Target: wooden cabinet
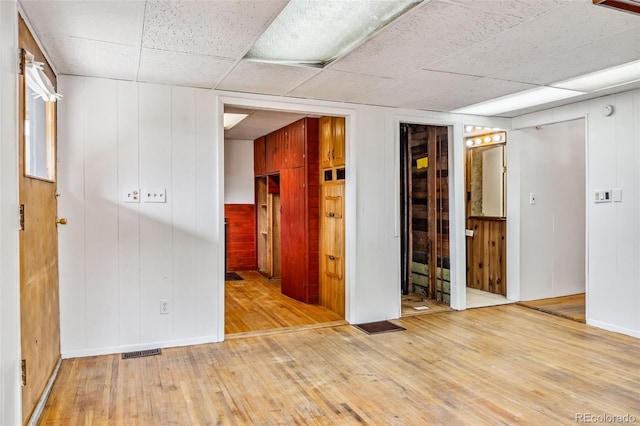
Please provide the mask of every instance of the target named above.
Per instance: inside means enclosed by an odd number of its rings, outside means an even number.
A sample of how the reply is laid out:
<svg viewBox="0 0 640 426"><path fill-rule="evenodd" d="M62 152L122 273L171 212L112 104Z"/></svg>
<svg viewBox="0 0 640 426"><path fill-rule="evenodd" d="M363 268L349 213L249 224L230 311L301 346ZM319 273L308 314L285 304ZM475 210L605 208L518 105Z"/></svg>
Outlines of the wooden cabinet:
<svg viewBox="0 0 640 426"><path fill-rule="evenodd" d="M254 140L254 172L255 176L261 176L266 174L266 137L262 137Z"/></svg>
<svg viewBox="0 0 640 426"><path fill-rule="evenodd" d="M270 134L265 137L266 141L266 174L274 174L279 172L282 167L284 150L284 138L280 131L278 131Z"/></svg>
<svg viewBox="0 0 640 426"><path fill-rule="evenodd" d="M321 223L320 246L320 303L325 307L343 316L345 312L344 259L345 243L344 238L344 196L345 188L344 181L323 184L321 194Z"/></svg>
<svg viewBox="0 0 640 426"><path fill-rule="evenodd" d="M320 117L320 155L321 165L322 169L345 166L345 119L342 117Z"/></svg>
<svg viewBox="0 0 640 426"><path fill-rule="evenodd" d="M345 119L340 117L321 117L320 122L320 157L322 180L320 200L320 239L319 243L320 251L319 261L320 279L320 303L325 307L343 316L345 312L345 236L344 218L345 182Z"/></svg>
<svg viewBox="0 0 640 426"><path fill-rule="evenodd" d="M274 234L277 227L280 237L279 246L261 243L259 234L258 254L260 266L261 252L269 253L269 249L274 257L278 251L281 257L280 274L283 294L306 303L318 303L319 299L319 164L318 157L319 153L318 118L305 118L266 136L266 172L269 179L279 178L279 222L272 225ZM265 231L260 228L260 218L258 218L258 233ZM258 206L258 216L262 213ZM258 202L260 197L257 187ZM268 179L265 184L268 190ZM266 255L265 262L269 263Z"/></svg>

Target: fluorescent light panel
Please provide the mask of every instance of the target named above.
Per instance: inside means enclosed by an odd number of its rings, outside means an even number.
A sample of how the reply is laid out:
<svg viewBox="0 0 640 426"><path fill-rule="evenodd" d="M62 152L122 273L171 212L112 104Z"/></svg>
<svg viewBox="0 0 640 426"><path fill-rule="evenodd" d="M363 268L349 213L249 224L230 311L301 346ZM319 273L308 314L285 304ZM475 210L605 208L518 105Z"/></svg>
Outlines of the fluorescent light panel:
<svg viewBox="0 0 640 426"><path fill-rule="evenodd" d="M224 117L223 122L224 126L224 130L229 130L246 118L248 114L226 113L224 113Z"/></svg>
<svg viewBox="0 0 640 426"><path fill-rule="evenodd" d="M586 92L592 92L615 87L634 82L640 81L640 60L617 66L575 78L552 84L551 86L564 89L575 90Z"/></svg>
<svg viewBox="0 0 640 426"><path fill-rule="evenodd" d="M248 60L273 63L305 65L322 67L351 50L377 31L424 0L335 0L329 1L307 0L291 0L257 41L244 58Z"/></svg>
<svg viewBox="0 0 640 426"><path fill-rule="evenodd" d="M516 93L491 100L450 111L454 113L490 116L502 113L539 105L585 94L583 92L550 87L540 87Z"/></svg>

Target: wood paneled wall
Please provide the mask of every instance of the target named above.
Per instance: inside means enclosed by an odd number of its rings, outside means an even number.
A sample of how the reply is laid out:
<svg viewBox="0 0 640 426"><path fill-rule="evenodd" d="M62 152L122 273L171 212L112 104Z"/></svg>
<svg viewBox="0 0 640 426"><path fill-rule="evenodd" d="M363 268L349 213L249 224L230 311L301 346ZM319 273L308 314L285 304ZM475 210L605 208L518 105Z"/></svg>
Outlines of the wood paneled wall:
<svg viewBox="0 0 640 426"><path fill-rule="evenodd" d="M255 205L251 204L225 204L225 217L227 225L226 244L227 253L226 262L227 271L255 270L257 268L256 259L256 216Z"/></svg>
<svg viewBox="0 0 640 426"><path fill-rule="evenodd" d="M506 277L506 219L470 218L467 221L467 229L471 229L474 233L473 237L467 237L467 286L473 288L506 296L506 284L503 277Z"/></svg>

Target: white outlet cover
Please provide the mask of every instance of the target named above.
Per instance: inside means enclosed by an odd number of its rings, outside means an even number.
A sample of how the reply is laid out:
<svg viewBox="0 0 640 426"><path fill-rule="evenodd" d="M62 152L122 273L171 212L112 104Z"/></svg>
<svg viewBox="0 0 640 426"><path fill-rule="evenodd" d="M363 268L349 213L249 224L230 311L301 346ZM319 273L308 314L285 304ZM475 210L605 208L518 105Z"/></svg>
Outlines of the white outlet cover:
<svg viewBox="0 0 640 426"><path fill-rule="evenodd" d="M166 203L166 188L144 188L142 191L142 201L146 203Z"/></svg>
<svg viewBox="0 0 640 426"><path fill-rule="evenodd" d="M123 201L126 203L139 203L140 201L140 189L138 188L127 188L125 189L124 190L123 197Z"/></svg>

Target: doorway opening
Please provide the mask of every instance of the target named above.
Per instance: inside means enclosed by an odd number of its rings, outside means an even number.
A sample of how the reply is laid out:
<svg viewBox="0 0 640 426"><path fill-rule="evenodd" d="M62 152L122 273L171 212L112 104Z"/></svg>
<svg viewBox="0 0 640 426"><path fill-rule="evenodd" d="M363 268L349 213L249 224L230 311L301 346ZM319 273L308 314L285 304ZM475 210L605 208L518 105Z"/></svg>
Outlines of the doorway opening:
<svg viewBox="0 0 640 426"><path fill-rule="evenodd" d="M450 310L450 261L449 230L449 129L445 126L438 126L400 123L400 166L401 284L401 316L408 316Z"/></svg>
<svg viewBox="0 0 640 426"><path fill-rule="evenodd" d="M521 304L536 309L585 323L586 280L586 199L586 176L586 119L568 121L538 126L511 132L511 140L517 139L520 175L519 198L520 217L519 236L520 240L519 291ZM605 203L615 203L613 196L600 200Z"/></svg>
<svg viewBox="0 0 640 426"><path fill-rule="evenodd" d="M345 119L341 117L321 116L239 107L225 106L225 113L246 114L246 118L232 129L225 129L225 181L226 273L228 278L225 283L225 332L226 336L268 332L283 328L324 326L335 323L345 323L345 254L344 223L346 167L345 158Z"/></svg>
<svg viewBox="0 0 640 426"><path fill-rule="evenodd" d="M507 132L502 129L479 126L466 125L464 134L465 148L466 229L467 279L466 286L467 308L485 307L513 303L507 299L506 260L506 241L507 223L506 204Z"/></svg>

